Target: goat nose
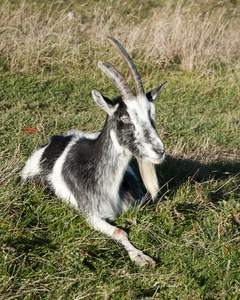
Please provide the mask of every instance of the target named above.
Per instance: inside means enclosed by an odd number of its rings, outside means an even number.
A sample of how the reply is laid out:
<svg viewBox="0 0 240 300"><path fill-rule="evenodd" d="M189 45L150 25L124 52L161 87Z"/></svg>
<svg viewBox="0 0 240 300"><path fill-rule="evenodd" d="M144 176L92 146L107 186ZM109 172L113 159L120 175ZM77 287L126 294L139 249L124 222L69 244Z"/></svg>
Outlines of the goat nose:
<svg viewBox="0 0 240 300"><path fill-rule="evenodd" d="M165 150L163 149L157 149L155 148L154 150L158 155L163 156L165 154Z"/></svg>

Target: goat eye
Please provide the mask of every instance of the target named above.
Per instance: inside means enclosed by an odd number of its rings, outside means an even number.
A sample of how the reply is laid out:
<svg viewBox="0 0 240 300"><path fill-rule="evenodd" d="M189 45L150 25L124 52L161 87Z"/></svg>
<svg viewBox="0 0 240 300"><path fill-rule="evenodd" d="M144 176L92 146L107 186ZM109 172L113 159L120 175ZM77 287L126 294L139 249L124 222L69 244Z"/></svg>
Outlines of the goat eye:
<svg viewBox="0 0 240 300"><path fill-rule="evenodd" d="M122 122L123 120L123 123L128 124L132 124L132 122L130 118L131 117L126 116L122 116L121 119Z"/></svg>

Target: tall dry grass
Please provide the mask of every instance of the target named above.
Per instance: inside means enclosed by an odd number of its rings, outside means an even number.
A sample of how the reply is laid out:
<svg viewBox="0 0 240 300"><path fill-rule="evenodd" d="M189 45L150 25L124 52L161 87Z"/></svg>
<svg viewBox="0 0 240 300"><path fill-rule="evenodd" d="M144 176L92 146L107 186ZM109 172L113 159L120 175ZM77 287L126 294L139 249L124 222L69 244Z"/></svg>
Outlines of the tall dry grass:
<svg viewBox="0 0 240 300"><path fill-rule="evenodd" d="M211 70L221 65L229 65L239 73L240 41L240 19L237 10L230 11L224 6L217 6L209 10L203 11L201 7L196 5L166 4L161 8L154 9L147 19L140 19L139 14L140 6L130 13L123 14L121 4L113 6L111 1L108 6L101 3L89 8L87 6L84 15L76 12L70 16L70 7L63 8L61 1L46 7L46 3L41 6L23 1L17 7L9 5L7 0L0 6L0 49L2 65L12 70L23 71L35 69L48 69L53 70L58 67L69 69L82 69L88 66L95 56L99 60L99 50L103 56L106 51L106 36L110 35L120 40L134 58L147 63L152 61L159 66L168 66L172 64L177 64L184 70L189 71L196 69L204 71Z"/></svg>
<svg viewBox="0 0 240 300"><path fill-rule="evenodd" d="M163 62L168 63L174 61L181 64L182 69L191 71L194 68L205 69L217 64L230 64L234 61L239 61L240 55L240 35L238 33L240 29L240 25L239 18L226 19L226 9L222 7L213 13L192 12L190 7L184 7L178 5L173 9L168 6L160 10L153 13L152 20L146 20L141 25L141 29L138 33L137 40L145 41L144 46L145 60L151 59L160 64Z"/></svg>

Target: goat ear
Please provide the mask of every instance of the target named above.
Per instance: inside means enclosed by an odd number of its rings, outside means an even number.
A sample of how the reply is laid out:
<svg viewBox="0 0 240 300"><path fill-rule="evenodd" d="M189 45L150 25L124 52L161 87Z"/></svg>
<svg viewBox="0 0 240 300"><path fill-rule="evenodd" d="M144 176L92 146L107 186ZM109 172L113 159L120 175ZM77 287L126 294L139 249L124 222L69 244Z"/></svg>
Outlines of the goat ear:
<svg viewBox="0 0 240 300"><path fill-rule="evenodd" d="M115 105L114 104L111 100L106 97L102 96L100 92L98 90L94 89L93 88L92 93L93 98L98 105L100 107L107 112L108 115L113 115L116 110L117 106Z"/></svg>
<svg viewBox="0 0 240 300"><path fill-rule="evenodd" d="M157 98L160 93L160 92L165 85L166 85L167 81L165 82L160 86L154 89L146 94L147 99L152 102L153 101Z"/></svg>

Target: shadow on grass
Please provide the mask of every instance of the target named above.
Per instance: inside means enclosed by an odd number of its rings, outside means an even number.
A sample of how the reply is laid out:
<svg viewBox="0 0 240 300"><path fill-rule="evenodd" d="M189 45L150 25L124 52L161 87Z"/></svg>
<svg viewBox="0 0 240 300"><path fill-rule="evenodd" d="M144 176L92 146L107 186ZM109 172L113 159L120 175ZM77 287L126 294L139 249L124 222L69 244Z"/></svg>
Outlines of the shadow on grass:
<svg viewBox="0 0 240 300"><path fill-rule="evenodd" d="M209 192L209 197L210 201L216 203L223 199L228 200L231 194L231 191L227 192L226 190L230 185L231 182L235 182L232 185L232 189L236 194L240 189L240 156L229 155L229 158L225 153L224 155L220 154L216 159L209 157L206 154L201 157L190 155L190 157L178 157L168 156L163 165L158 168L159 177L163 187L161 190L162 198L161 200L164 201L164 196L177 191L182 185L187 183L193 186L196 182L200 183L209 182L222 182L222 188L218 188ZM209 163L202 163L201 160L205 159L209 159Z"/></svg>
<svg viewBox="0 0 240 300"><path fill-rule="evenodd" d="M10 239L6 241L6 245L7 245L16 251L20 253L21 252L26 252L24 253L30 252L34 252L37 247L38 251L38 255L39 253L39 249L46 248L44 247L51 248L53 251L56 247L50 243L52 243L52 240L48 238L44 238L36 237L32 238L32 239L24 237L20 237L15 239Z"/></svg>

